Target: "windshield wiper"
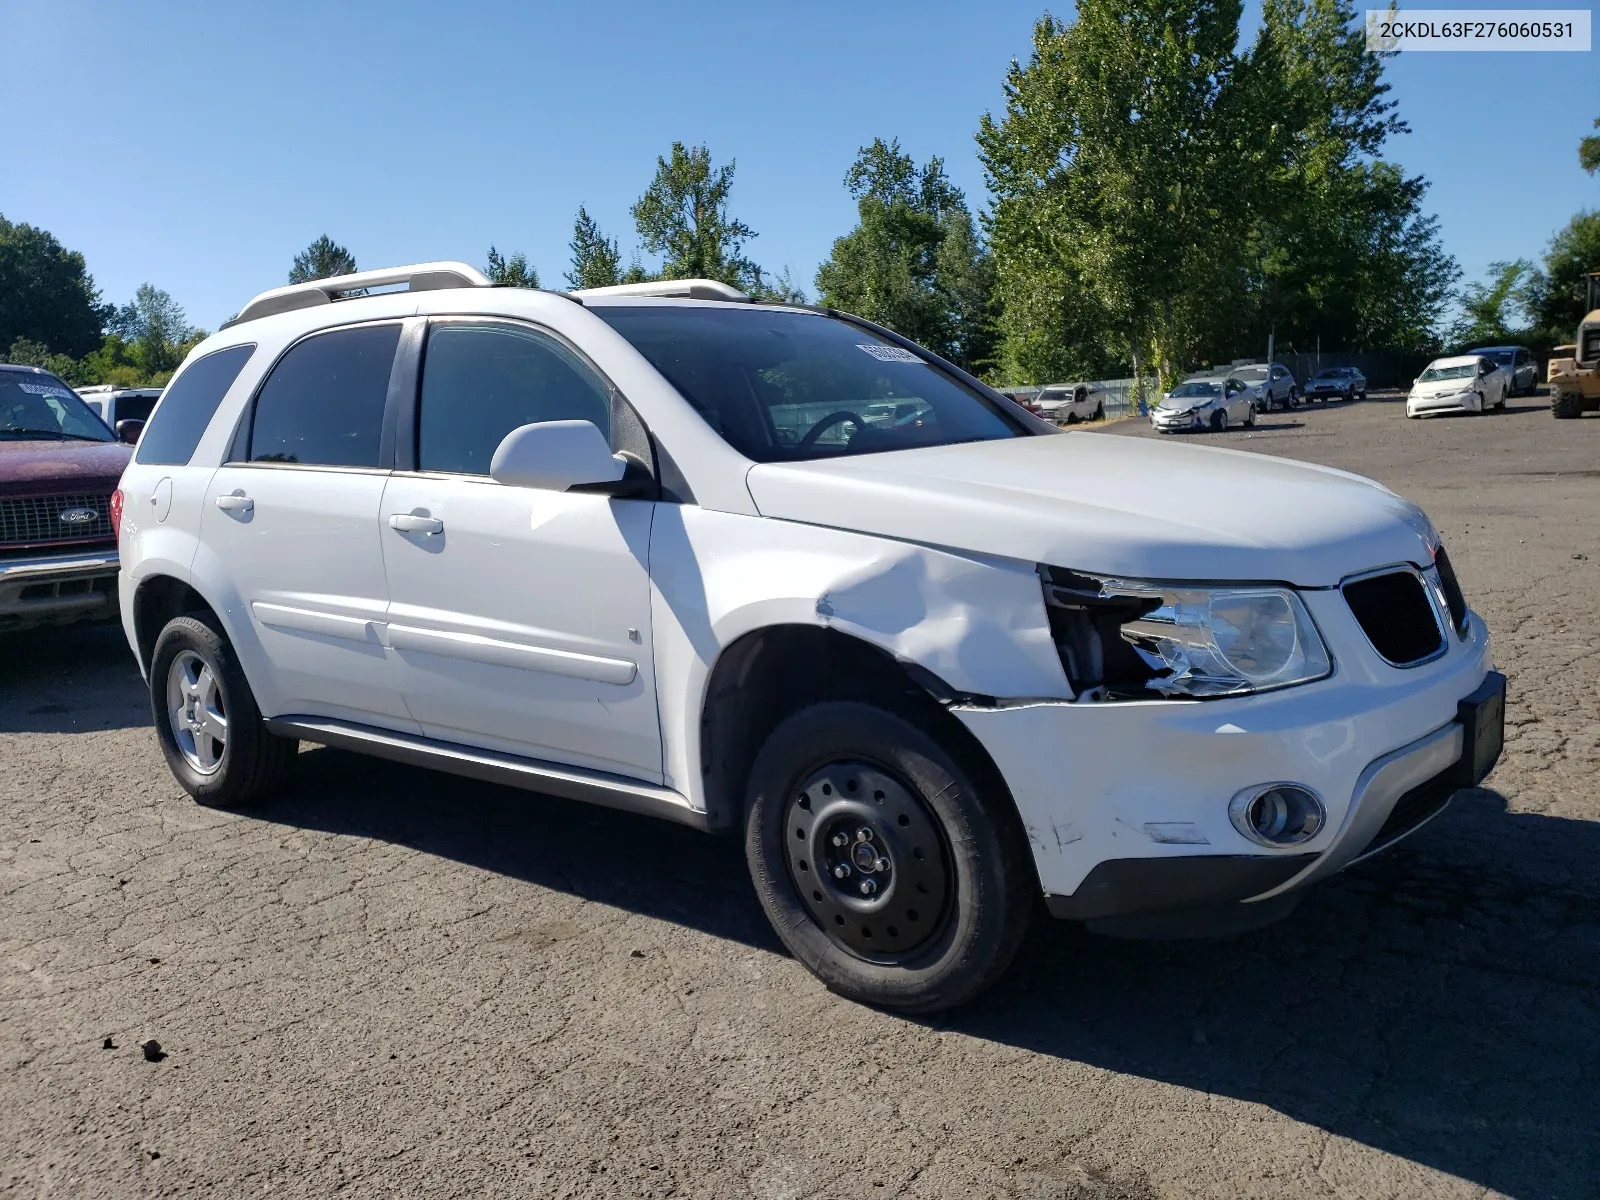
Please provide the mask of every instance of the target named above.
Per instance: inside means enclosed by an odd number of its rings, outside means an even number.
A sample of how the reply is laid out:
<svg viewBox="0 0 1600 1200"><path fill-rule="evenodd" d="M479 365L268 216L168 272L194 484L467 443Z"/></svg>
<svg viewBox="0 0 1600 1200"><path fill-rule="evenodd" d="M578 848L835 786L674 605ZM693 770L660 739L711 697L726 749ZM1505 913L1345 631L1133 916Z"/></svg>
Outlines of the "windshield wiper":
<svg viewBox="0 0 1600 1200"><path fill-rule="evenodd" d="M22 437L81 440L98 443L105 443L106 439L53 429L17 428L0 428L0 435L8 435Z"/></svg>

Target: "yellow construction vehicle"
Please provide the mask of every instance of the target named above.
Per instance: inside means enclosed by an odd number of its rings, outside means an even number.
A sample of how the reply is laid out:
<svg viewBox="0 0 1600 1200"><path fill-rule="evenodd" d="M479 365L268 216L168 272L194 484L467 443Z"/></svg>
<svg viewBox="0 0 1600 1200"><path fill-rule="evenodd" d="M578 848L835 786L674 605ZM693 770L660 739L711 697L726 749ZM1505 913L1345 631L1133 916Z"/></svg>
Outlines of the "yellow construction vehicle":
<svg viewBox="0 0 1600 1200"><path fill-rule="evenodd" d="M1557 419L1576 418L1585 412L1600 410L1600 272L1591 272L1587 277L1586 315L1579 323L1574 345L1554 347L1555 356L1569 350L1572 357L1552 357L1548 365L1547 379L1550 386L1552 415Z"/></svg>

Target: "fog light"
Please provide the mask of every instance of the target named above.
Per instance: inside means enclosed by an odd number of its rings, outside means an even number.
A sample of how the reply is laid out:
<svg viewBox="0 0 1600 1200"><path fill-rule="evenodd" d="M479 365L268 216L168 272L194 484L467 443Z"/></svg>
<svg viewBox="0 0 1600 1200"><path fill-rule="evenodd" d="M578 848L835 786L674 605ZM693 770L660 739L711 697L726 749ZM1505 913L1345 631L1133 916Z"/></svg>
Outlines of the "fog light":
<svg viewBox="0 0 1600 1200"><path fill-rule="evenodd" d="M1319 797L1307 788L1290 783L1271 783L1242 790L1231 800L1229 807L1230 820L1242 835L1259 844L1274 847L1294 845L1310 840L1321 830L1325 821L1325 808Z"/></svg>

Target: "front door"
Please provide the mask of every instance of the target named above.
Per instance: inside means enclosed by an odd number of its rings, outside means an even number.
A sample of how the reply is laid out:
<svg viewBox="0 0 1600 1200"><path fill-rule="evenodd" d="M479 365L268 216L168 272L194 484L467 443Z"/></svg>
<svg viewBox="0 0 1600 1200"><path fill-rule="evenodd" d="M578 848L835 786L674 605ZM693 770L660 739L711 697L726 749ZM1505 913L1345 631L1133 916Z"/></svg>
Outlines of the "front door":
<svg viewBox="0 0 1600 1200"><path fill-rule="evenodd" d="M401 325L390 322L336 329L301 340L275 366L253 401L246 451L214 472L203 502L201 552L221 558L238 595L227 604L243 663L267 715L320 715L413 730L382 640L387 596L378 517L388 472L379 461L384 408Z"/></svg>
<svg viewBox="0 0 1600 1200"><path fill-rule="evenodd" d="M415 471L396 471L383 494L381 530L389 592L388 635L408 709L430 737L658 781L661 776L661 746L651 651L648 545L654 502L499 485L487 476L494 450L510 430L536 421L585 419L610 432L610 386L582 357L555 337L520 323L477 318L435 321L428 332L415 427Z"/></svg>

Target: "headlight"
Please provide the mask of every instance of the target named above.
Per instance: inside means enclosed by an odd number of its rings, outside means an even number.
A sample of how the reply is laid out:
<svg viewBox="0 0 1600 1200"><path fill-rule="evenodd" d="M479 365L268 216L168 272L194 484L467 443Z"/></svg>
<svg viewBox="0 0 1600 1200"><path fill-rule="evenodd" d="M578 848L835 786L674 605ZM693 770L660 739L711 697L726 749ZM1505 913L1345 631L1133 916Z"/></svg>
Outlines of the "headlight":
<svg viewBox="0 0 1600 1200"><path fill-rule="evenodd" d="M1045 567L1046 594L1058 647L1076 691L1100 689L1112 698L1155 694L1203 698L1241 694L1290 686L1326 677L1333 669L1327 648L1298 595L1290 589L1265 586L1187 587L1132 580L1099 579ZM1092 630L1099 653L1087 653L1086 632ZM1074 612L1082 612L1085 624L1078 629Z"/></svg>

